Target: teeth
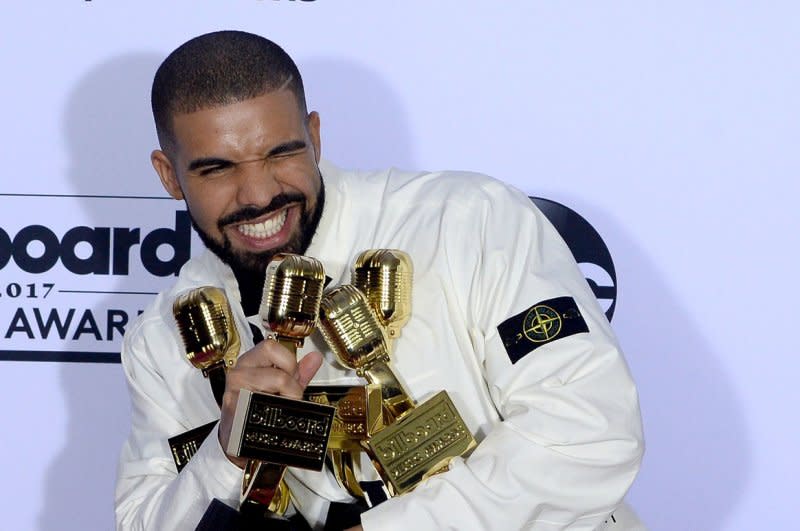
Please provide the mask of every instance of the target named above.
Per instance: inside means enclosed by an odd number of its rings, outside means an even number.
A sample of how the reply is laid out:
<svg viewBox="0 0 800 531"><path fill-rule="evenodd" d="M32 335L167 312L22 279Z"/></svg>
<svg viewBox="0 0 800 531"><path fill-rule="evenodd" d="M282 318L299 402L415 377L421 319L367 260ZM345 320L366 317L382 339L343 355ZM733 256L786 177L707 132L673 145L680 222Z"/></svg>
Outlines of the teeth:
<svg viewBox="0 0 800 531"><path fill-rule="evenodd" d="M284 209L277 215L261 223L239 225L238 230L243 234L249 237L262 239L270 237L280 231L286 221L287 213L287 209Z"/></svg>

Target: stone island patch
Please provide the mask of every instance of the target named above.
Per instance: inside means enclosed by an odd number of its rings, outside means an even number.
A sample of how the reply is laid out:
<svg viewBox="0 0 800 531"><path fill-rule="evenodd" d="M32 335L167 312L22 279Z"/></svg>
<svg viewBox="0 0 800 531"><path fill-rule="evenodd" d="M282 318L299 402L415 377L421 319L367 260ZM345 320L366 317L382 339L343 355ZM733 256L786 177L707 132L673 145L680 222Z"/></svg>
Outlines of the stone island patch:
<svg viewBox="0 0 800 531"><path fill-rule="evenodd" d="M589 332L588 327L573 297L560 297L540 302L501 323L497 328L498 332L512 364L537 348L558 339L580 333Z"/></svg>

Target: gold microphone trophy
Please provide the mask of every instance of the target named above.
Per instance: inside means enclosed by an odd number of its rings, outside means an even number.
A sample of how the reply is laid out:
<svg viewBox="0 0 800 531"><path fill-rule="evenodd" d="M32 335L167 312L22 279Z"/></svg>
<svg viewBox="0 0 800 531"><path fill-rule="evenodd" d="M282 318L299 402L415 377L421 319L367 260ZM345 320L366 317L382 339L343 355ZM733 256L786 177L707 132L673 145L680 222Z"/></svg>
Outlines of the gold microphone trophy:
<svg viewBox="0 0 800 531"><path fill-rule="evenodd" d="M182 293L173 304L173 314L179 329L185 347L187 359L207 377L216 370L231 367L235 364L240 348L240 340L233 322L231 310L224 293L220 288L206 286Z"/></svg>
<svg viewBox="0 0 800 531"><path fill-rule="evenodd" d="M222 289L210 286L203 286L183 293L173 302L173 313L185 347L187 359L209 379L217 403L221 404L225 386L225 370L235 365L240 349L240 339L234 323L229 303ZM169 442L178 470L183 468L217 423L213 422L170 439ZM283 514L288 506L290 499L288 487L281 481L282 473L277 479L269 496L262 496L260 501L270 513Z"/></svg>
<svg viewBox="0 0 800 531"><path fill-rule="evenodd" d="M318 471L322 469L336 408L303 400L296 400L241 389L227 449L229 454L250 459L246 466L242 490L243 508L248 504L263 504L271 499L282 478L286 465ZM272 333L269 337L276 340L295 355L315 326L325 277L321 263L313 258L285 253L273 258L267 268L262 301L259 314L264 324Z"/></svg>
<svg viewBox="0 0 800 531"><path fill-rule="evenodd" d="M232 319L231 310L223 291L217 287L205 286L182 293L173 303L173 314L183 342L187 359L209 379L215 399L220 406L225 385L225 370L235 364L240 348L240 340ZM195 453L216 424L215 421L170 438L169 443L177 470L181 471Z"/></svg>
<svg viewBox="0 0 800 531"><path fill-rule="evenodd" d="M413 269L409 255L402 251L391 249L372 249L363 252L358 256L353 267L352 284L365 295L376 316L386 332L388 340L395 340L400 336L401 328L410 320L411 310L411 293Z"/></svg>
<svg viewBox="0 0 800 531"><path fill-rule="evenodd" d="M387 426L362 442L391 495L398 495L411 490L425 478L445 470L452 458L466 454L476 446L475 440L446 392L441 391L417 407L391 368L387 335L396 338L410 315L410 260L406 254L396 250L372 250L364 253L358 259L354 273L354 281L362 285L369 295L350 285L341 286L324 295L320 309L320 328L327 342L342 364L353 369L371 384L380 386ZM380 325L376 312L386 324L386 330Z"/></svg>

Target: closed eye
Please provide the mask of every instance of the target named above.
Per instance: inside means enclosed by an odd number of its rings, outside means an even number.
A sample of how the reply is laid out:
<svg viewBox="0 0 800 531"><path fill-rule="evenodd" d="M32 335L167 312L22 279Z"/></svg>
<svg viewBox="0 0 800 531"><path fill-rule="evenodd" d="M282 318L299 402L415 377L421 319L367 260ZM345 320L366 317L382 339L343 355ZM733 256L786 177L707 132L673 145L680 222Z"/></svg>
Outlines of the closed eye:
<svg viewBox="0 0 800 531"><path fill-rule="evenodd" d="M234 166L231 162L227 164L222 164L203 167L198 173L202 176L206 176L217 173L220 173Z"/></svg>
<svg viewBox="0 0 800 531"><path fill-rule="evenodd" d="M229 160L216 158L204 158L193 160L188 167L188 171L202 176L206 176L226 170L233 167L235 163Z"/></svg>
<svg viewBox="0 0 800 531"><path fill-rule="evenodd" d="M279 145L269 151L267 157L274 158L293 155L304 152L306 150L307 146L306 142L299 140L294 140Z"/></svg>

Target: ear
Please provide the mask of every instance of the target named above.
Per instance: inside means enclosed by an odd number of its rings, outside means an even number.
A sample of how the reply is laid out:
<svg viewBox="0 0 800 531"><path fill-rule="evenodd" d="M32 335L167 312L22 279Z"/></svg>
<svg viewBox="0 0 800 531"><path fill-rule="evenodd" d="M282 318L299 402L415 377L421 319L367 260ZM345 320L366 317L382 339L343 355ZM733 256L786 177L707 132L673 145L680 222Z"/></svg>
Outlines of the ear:
<svg viewBox="0 0 800 531"><path fill-rule="evenodd" d="M315 153L315 161L319 163L321 155L320 119L319 115L315 110L308 114L307 123L307 128Z"/></svg>
<svg viewBox="0 0 800 531"><path fill-rule="evenodd" d="M166 154L160 150L154 150L151 154L151 162L155 170L159 175L162 185L169 195L175 199L182 200L184 196L182 191L172 164Z"/></svg>

